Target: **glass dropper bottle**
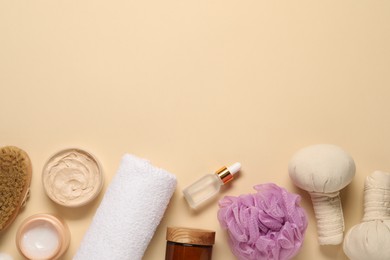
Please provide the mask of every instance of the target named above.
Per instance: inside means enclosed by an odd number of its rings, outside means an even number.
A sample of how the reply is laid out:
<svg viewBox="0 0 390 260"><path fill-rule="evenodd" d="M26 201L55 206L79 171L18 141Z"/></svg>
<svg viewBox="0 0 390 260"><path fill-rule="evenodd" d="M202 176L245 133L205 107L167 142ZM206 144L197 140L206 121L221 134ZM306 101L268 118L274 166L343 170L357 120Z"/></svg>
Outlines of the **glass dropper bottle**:
<svg viewBox="0 0 390 260"><path fill-rule="evenodd" d="M187 201L190 206L195 209L200 205L207 201L207 200L211 198L219 192L221 186L232 180L234 175L241 169L241 165L238 161L232 165L228 167L223 167L213 174L208 174L204 176L183 190L183 194Z"/></svg>

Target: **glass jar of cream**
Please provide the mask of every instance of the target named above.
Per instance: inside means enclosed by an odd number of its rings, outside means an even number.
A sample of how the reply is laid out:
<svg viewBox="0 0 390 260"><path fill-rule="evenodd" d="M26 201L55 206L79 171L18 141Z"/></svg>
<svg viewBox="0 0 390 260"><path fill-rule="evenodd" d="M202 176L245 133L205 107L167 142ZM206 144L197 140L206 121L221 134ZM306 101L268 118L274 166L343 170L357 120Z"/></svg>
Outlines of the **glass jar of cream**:
<svg viewBox="0 0 390 260"><path fill-rule="evenodd" d="M186 228L180 227L168 227L166 235L167 242L166 249L166 254L165 259L168 260L212 260L212 253L213 245L215 241L215 231L206 230L200 229Z"/></svg>
<svg viewBox="0 0 390 260"><path fill-rule="evenodd" d="M16 245L19 251L25 258L29 259L52 260L57 259L62 256L69 247L70 239L70 232L66 223L62 220L50 214L38 214L29 217L23 221L18 230L16 236Z"/></svg>

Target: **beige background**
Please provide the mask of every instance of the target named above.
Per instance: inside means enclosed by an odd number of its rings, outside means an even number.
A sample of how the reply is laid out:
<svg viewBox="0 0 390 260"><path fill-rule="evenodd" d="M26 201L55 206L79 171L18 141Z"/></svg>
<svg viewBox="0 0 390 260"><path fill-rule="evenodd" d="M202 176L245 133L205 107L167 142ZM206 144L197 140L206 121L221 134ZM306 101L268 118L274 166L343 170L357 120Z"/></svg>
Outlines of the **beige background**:
<svg viewBox="0 0 390 260"><path fill-rule="evenodd" d="M298 148L317 143L334 143L348 150L356 161L357 171L353 181L342 193L342 197L347 229L359 222L362 216L363 185L365 176L378 169L390 172L390 118L390 1L201 1L168 0L164 1L105 1L97 0L75 1L16 1L0 0L0 145L16 145L28 151L33 163L32 195L25 209L10 228L0 236L0 252L6 252L19 259L14 243L16 229L23 219L35 213L47 212L61 214L69 224L72 234L72 242L64 259L71 259L104 193L93 203L84 208L70 210L54 204L45 196L41 183L41 171L46 160L55 152L63 148L74 146L87 149L100 159L105 172L105 190L117 169L121 156L127 152L150 159L153 163L177 175L178 186L167 212L143 259L165 259L165 230L168 224L213 229L217 231L213 260L235 259L228 249L226 237L216 218L217 206L216 201L198 213L191 212L182 197L181 190L197 178L238 160L244 165L241 176L218 196L250 193L254 184L273 182L301 195L310 220L303 248L296 259L345 259L341 246L319 246L316 239L316 229L311 203L306 193L294 187L289 179L286 167L291 156Z"/></svg>

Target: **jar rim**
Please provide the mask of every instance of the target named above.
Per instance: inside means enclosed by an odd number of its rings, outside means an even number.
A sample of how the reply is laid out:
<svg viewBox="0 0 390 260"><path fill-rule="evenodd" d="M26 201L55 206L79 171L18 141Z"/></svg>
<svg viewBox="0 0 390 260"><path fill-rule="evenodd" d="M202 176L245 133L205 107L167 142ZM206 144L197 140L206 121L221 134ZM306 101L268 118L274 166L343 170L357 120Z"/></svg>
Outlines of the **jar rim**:
<svg viewBox="0 0 390 260"><path fill-rule="evenodd" d="M193 228L181 227L168 227L167 230L166 236L166 240L168 241L185 244L197 245L201 245L212 246L215 242L215 231L210 230Z"/></svg>

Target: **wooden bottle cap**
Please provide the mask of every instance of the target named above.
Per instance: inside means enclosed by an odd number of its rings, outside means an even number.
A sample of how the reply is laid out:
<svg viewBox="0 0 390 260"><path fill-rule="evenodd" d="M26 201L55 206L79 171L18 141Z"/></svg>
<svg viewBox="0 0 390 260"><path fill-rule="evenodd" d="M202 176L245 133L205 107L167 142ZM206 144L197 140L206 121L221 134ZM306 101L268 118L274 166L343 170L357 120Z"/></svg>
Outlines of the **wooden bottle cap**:
<svg viewBox="0 0 390 260"><path fill-rule="evenodd" d="M205 245L210 246L214 244L215 240L215 231L201 229L197 229L180 227L168 227L167 230L166 236L166 240L173 242L180 243L199 245Z"/></svg>

